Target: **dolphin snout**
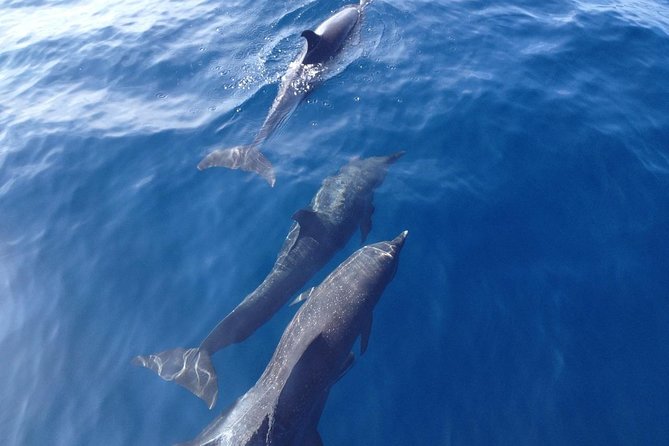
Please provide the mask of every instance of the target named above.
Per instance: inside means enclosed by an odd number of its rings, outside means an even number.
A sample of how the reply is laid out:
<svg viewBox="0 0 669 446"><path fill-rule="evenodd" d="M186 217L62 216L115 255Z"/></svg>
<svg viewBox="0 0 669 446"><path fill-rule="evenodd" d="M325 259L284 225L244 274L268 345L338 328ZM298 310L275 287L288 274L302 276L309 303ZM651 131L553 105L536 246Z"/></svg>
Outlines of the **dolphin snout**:
<svg viewBox="0 0 669 446"><path fill-rule="evenodd" d="M396 252L397 252L402 248L406 238L408 234L408 230L406 230L401 233L394 239L389 243L395 248Z"/></svg>
<svg viewBox="0 0 669 446"><path fill-rule="evenodd" d="M386 163L388 164L392 164L405 154L407 152L402 150L391 154L386 157Z"/></svg>

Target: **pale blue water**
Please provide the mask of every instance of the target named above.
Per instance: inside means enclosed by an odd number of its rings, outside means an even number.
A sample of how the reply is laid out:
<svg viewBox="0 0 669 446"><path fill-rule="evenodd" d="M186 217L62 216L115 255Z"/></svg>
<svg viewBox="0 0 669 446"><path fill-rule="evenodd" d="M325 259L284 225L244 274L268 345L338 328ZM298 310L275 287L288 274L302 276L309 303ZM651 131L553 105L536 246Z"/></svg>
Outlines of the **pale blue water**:
<svg viewBox="0 0 669 446"><path fill-rule="evenodd" d="M378 190L371 241L387 239L406 229L410 231L397 275L376 309L369 349L332 391L320 427L325 445L669 445L669 4L665 1L374 1L367 9L360 34L345 51L333 76L311 95L263 149L278 169L275 189L248 174L224 170L196 171L196 163L211 149L250 142L276 94L278 80L302 45L299 35L346 3L342 1L95 1L0 1L0 445L166 445L190 439L257 380L294 310L288 307L246 342L214 356L222 395L213 412L184 390L130 364L133 355L195 344L268 273L296 211L308 203L321 181L352 157L407 151ZM314 279L314 285L358 246L358 236Z"/></svg>

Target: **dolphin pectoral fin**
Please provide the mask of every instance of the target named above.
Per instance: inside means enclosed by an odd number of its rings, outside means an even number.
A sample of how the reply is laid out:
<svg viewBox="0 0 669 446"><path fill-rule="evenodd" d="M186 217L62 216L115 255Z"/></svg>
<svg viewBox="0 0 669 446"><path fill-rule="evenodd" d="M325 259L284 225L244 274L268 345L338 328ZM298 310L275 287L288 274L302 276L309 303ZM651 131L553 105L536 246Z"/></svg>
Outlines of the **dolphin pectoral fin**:
<svg viewBox="0 0 669 446"><path fill-rule="evenodd" d="M308 290L302 293L295 298L288 306L292 306L307 300L308 298L312 296L312 295L316 289L316 287L313 287Z"/></svg>
<svg viewBox="0 0 669 446"><path fill-rule="evenodd" d="M215 405L218 392L217 377L207 350L195 348L187 349L178 348L154 354L135 357L132 362L136 365L144 367L154 371L165 381L173 381L185 388L204 401L210 409Z"/></svg>
<svg viewBox="0 0 669 446"><path fill-rule="evenodd" d="M364 245L368 235L372 228L372 216L375 209L371 201L364 210L360 224L361 238L361 245Z"/></svg>
<svg viewBox="0 0 669 446"><path fill-rule="evenodd" d="M341 368L340 373L336 380L334 381L335 383L339 381L352 367L354 363L355 359L355 356L353 352L350 352Z"/></svg>
<svg viewBox="0 0 669 446"><path fill-rule="evenodd" d="M312 238L319 239L321 234L325 232L325 227L317 212L309 209L301 209L292 216L293 220L297 221L300 227L299 237L306 236L311 236Z"/></svg>
<svg viewBox="0 0 669 446"><path fill-rule="evenodd" d="M226 167L230 169L238 169L249 172L253 172L264 178L272 188L275 183L275 176L272 165L262 153L258 149L253 146L238 146L231 148L214 150L204 157L197 166L200 171L212 167Z"/></svg>
<svg viewBox="0 0 669 446"><path fill-rule="evenodd" d="M369 318L363 325L361 333L360 343L360 347L361 355L364 354L368 346L370 334L371 334L372 320L372 316L371 313Z"/></svg>

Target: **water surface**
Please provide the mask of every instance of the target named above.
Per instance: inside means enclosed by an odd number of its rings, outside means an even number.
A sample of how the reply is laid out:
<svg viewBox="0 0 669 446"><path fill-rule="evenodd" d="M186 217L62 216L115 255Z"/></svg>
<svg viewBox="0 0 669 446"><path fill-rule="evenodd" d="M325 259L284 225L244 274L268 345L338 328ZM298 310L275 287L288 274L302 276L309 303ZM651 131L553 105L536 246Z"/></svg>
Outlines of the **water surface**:
<svg viewBox="0 0 669 446"><path fill-rule="evenodd" d="M331 76L263 147L278 171L275 189L249 174L217 169L198 172L194 166L208 150L250 142L277 92L279 78L301 48L300 31L314 27L346 2L196 1L7 1L0 2L0 355L0 442L7 445L166 445L190 439L253 384L263 370L294 309L287 307L248 341L214 356L222 394L213 412L186 391L130 364L133 355L195 344L268 273L296 210L307 205L322 180L352 158L407 150L376 194L372 242L410 230L398 273L376 309L369 349L333 390L319 427L325 444L404 445L668 444L669 438L669 72L669 7L664 1L374 1L366 10L364 23ZM359 245L356 236L311 284L322 278Z"/></svg>

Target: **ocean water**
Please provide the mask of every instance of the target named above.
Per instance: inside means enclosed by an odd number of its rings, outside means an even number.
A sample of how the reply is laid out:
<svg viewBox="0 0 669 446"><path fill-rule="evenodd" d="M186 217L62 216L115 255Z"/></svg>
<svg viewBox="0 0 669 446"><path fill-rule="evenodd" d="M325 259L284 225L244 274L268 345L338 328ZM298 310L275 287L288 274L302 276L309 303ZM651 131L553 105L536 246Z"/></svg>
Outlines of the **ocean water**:
<svg viewBox="0 0 669 446"><path fill-rule="evenodd" d="M376 309L369 349L332 391L319 426L325 445L669 445L669 4L663 0L464 1L374 0L366 9L362 27L338 59L336 69L262 148L277 169L276 188L244 172L215 169L199 172L194 166L211 149L250 142L276 95L279 79L301 47L300 31L314 27L346 2L339 0L290 1L5 1L0 1L0 443L4 445L167 445L191 439L258 379L295 308L285 308L251 338L214 356L221 394L212 412L185 390L129 363L133 356L180 346L193 346L268 273L297 210L307 205L323 179L352 158L406 150L376 194L371 241L385 240L409 229L398 272ZM315 284L360 245L357 235L310 284Z"/></svg>

